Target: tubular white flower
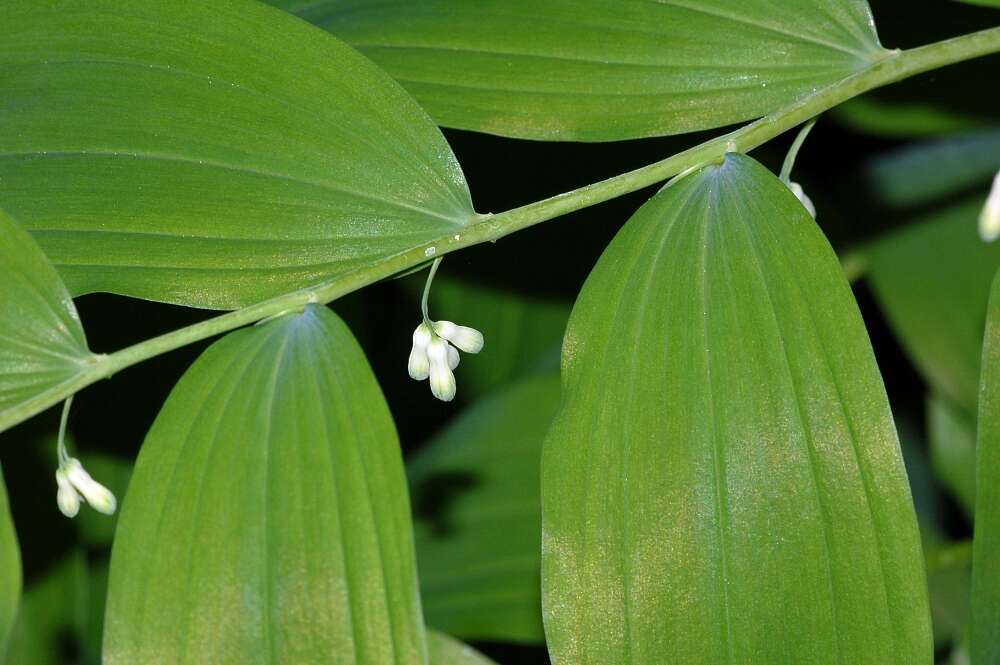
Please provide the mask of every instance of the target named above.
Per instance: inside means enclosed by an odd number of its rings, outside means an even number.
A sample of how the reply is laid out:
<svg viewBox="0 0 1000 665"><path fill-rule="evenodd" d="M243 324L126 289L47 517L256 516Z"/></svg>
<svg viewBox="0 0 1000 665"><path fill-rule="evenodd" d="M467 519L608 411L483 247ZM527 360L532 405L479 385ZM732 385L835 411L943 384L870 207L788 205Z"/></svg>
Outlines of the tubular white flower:
<svg viewBox="0 0 1000 665"><path fill-rule="evenodd" d="M116 499L111 491L93 479L78 460L70 457L60 470L64 470L65 476L69 483L84 500L97 511L109 515L115 512L117 505Z"/></svg>
<svg viewBox="0 0 1000 665"><path fill-rule="evenodd" d="M979 232L981 237L984 242L991 242L1000 237L1000 170L994 178L991 190L979 218Z"/></svg>
<svg viewBox="0 0 1000 665"><path fill-rule="evenodd" d="M806 195L800 184L795 182L788 182L787 185L792 192L799 200L803 206L814 219L816 216L816 209L810 198Z"/></svg>
<svg viewBox="0 0 1000 665"><path fill-rule="evenodd" d="M460 355L457 349L449 344L447 346L447 356L449 368L453 370L457 368L460 362Z"/></svg>
<svg viewBox="0 0 1000 665"><path fill-rule="evenodd" d="M427 347L434 335L430 329L425 323L421 323L414 331L412 337L413 345L409 357L408 366L408 370L410 377L416 380L423 380L429 377L429 363L427 353Z"/></svg>
<svg viewBox="0 0 1000 665"><path fill-rule="evenodd" d="M55 472L58 487L57 494L57 504L60 510L66 517L73 518L78 514L80 506L80 498L76 491L71 484L64 469L60 468Z"/></svg>
<svg viewBox="0 0 1000 665"><path fill-rule="evenodd" d="M443 321L434 322L434 331L441 337L447 340L459 349L465 352L474 354L480 352L484 345L484 339L482 333L475 329L470 327L457 325L450 321Z"/></svg>
<svg viewBox="0 0 1000 665"><path fill-rule="evenodd" d="M434 337L427 346L427 354L430 366L429 377L432 394L437 398L443 401L451 401L455 396L457 389L455 378L449 363L448 344L442 338Z"/></svg>

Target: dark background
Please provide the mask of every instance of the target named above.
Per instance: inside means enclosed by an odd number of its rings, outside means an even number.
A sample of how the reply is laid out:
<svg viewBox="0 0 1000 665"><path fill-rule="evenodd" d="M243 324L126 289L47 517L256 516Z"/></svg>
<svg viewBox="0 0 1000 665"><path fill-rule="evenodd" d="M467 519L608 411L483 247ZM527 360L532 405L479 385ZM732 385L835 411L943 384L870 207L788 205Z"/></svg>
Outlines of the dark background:
<svg viewBox="0 0 1000 665"><path fill-rule="evenodd" d="M515 140L446 129L445 134L463 166L478 212L498 212L600 180L663 158L717 134L723 130L674 137L601 144L560 144ZM572 301L604 247L635 210L657 190L652 187L517 233L494 244L480 245L447 257L441 272L516 291ZM409 381L405 368L411 330L419 320L419 301L400 281L386 281L333 303L334 309L346 319L365 348L394 415L405 452L411 452L462 407L462 391L454 404L434 401L425 385ZM890 227L894 221L871 199L859 175L870 158L905 143L854 132L828 115L820 120L799 156L794 176L814 198L820 223L837 249L848 248ZM82 392L75 401L69 427L81 450L110 452L133 460L148 429L175 382L210 342L201 342L146 362ZM77 542L73 524L55 511L54 445L38 441L54 433L59 414L54 409L4 435L1 456L23 553L27 587ZM109 352L214 315L208 312L96 293L77 300L92 350ZM872 2L884 46L906 48L1000 23L1000 12L941 0L920 2ZM921 76L881 95L884 99L909 98L977 113L986 104L997 105L1000 59L994 57ZM923 431L925 385L899 347L863 280L854 286L895 413ZM506 664L547 662L544 649L480 643L481 650ZM752 154L776 172L794 135L792 131ZM951 536L970 537L970 526L944 493L939 497ZM60 647L69 660L77 648L68 637Z"/></svg>

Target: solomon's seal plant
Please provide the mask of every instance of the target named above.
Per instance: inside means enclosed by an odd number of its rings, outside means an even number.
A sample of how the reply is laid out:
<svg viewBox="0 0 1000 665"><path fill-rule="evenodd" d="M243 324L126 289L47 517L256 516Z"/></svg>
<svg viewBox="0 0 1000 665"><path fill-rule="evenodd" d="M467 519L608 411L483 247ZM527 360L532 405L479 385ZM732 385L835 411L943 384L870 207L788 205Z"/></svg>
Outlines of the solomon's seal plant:
<svg viewBox="0 0 1000 665"><path fill-rule="evenodd" d="M996 105L1000 23L997 1L910 3L899 0L530 0L0 0L0 575L0 662L22 665L477 665L495 661L563 665L997 665L1000 661L1000 259L1000 119Z"/></svg>

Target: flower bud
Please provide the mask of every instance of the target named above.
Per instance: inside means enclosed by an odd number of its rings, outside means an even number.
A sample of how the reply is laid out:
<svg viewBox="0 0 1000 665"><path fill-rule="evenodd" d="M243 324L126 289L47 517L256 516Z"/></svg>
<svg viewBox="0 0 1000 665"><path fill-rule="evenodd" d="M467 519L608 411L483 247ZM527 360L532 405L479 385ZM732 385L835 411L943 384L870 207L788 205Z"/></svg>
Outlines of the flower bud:
<svg viewBox="0 0 1000 665"><path fill-rule="evenodd" d="M422 380L428 378L429 374L429 363L427 355L427 347L434 335L425 323L420 323L413 333L412 338L413 345L409 357L408 366L408 370L410 377L416 380Z"/></svg>
<svg viewBox="0 0 1000 665"><path fill-rule="evenodd" d="M442 338L434 337L427 346L427 353L430 367L429 371L430 387L434 396L443 401L451 401L455 396L457 389L455 378L449 363L448 354L448 344Z"/></svg>
<svg viewBox="0 0 1000 665"><path fill-rule="evenodd" d="M984 242L991 242L1000 237L1000 172L998 172L994 179L991 190L979 218L979 232L981 237Z"/></svg>
<svg viewBox="0 0 1000 665"><path fill-rule="evenodd" d="M795 182L788 182L787 185L794 195L798 198L800 202L814 219L816 216L816 210L810 198L805 193L800 184Z"/></svg>
<svg viewBox="0 0 1000 665"><path fill-rule="evenodd" d="M484 343L484 339L482 333L475 329L470 327L457 325L449 321L439 321L434 323L434 331L441 337L447 340L459 349L467 353L477 353L482 350Z"/></svg>
<svg viewBox="0 0 1000 665"><path fill-rule="evenodd" d="M55 472L58 487L57 494L57 504L60 510L66 517L73 518L78 514L80 506L80 497L69 481L64 470L60 468Z"/></svg>
<svg viewBox="0 0 1000 665"><path fill-rule="evenodd" d="M451 370L453 370L457 368L460 362L460 355L457 349L449 344L447 346L447 353L448 365Z"/></svg>
<svg viewBox="0 0 1000 665"><path fill-rule="evenodd" d="M93 480L76 458L70 458L63 467L66 478L79 495L92 507L99 512L110 515L115 512L117 505L114 495L107 488Z"/></svg>

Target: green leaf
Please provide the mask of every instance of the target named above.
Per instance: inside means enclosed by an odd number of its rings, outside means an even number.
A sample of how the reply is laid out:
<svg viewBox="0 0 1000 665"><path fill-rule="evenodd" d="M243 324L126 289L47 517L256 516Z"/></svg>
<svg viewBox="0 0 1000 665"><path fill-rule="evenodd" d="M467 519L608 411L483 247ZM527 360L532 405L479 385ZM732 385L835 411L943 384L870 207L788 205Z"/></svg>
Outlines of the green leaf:
<svg viewBox="0 0 1000 665"><path fill-rule="evenodd" d="M558 365L558 351L571 309L568 303L529 295L445 276L435 278L431 295L431 313L438 318L450 320L455 319L489 333L489 352L481 354L474 361L462 365L459 395L474 396L489 394L515 379L542 370L555 369ZM415 294L419 294L426 276L422 274L409 282Z"/></svg>
<svg viewBox="0 0 1000 665"><path fill-rule="evenodd" d="M993 283L982 358L982 379L979 406L979 424L976 455L976 508L973 550L971 638L971 665L994 665L1000 661L1000 509L1000 391L1000 271L997 276Z"/></svg>
<svg viewBox="0 0 1000 665"><path fill-rule="evenodd" d="M401 82L441 125L529 139L603 141L680 133L716 127L757 117L865 68L886 54L879 44L869 7L864 0L773 2L765 0L691 0L664 2L633 0L477 0L384 0L267 0L333 32L362 51Z"/></svg>
<svg viewBox="0 0 1000 665"><path fill-rule="evenodd" d="M470 647L443 634L435 631L428 631L427 638L430 665L494 665L494 663Z"/></svg>
<svg viewBox="0 0 1000 665"><path fill-rule="evenodd" d="M404 90L357 52L326 34L273 9L248 0L135 0L126 11L115 0L82 0L71 4L13 0L5 3L0 30L0 171L5 207L25 224L54 262L74 294L105 291L200 307L233 308L318 282L458 230L474 215L462 172L440 132Z"/></svg>
<svg viewBox="0 0 1000 665"><path fill-rule="evenodd" d="M94 356L88 351L83 330L73 302L54 268L30 235L8 216L0 211L0 431L20 421L26 405L41 400L50 391L74 378Z"/></svg>
<svg viewBox="0 0 1000 665"><path fill-rule="evenodd" d="M104 647L104 665L147 663L243 665L325 662L368 664L426 663L425 631L421 615L405 478L393 421L365 357L348 329L329 309L311 306L305 312L232 333L209 348L179 381L156 420L140 452L123 507L112 553Z"/></svg>
<svg viewBox="0 0 1000 665"><path fill-rule="evenodd" d="M539 480L542 440L559 403L559 376L547 375L524 380L468 409L407 463L415 510L415 538L424 611L428 625L465 639L543 643L539 571L541 518Z"/></svg>
<svg viewBox="0 0 1000 665"><path fill-rule="evenodd" d="M20 553L16 534L9 507L6 488L1 471L0 474L0 662L2 662L7 649L8 640L12 630L21 594L22 576Z"/></svg>
<svg viewBox="0 0 1000 665"><path fill-rule="evenodd" d="M937 475L969 516L973 515L975 500L975 478L976 474L975 451L976 424L974 420L953 405L949 401L938 396L931 396L928 400L928 440L932 463Z"/></svg>
<svg viewBox="0 0 1000 665"><path fill-rule="evenodd" d="M542 574L546 634L554 662L579 664L632 663L742 664L785 663L899 665L931 664L933 656L927 593L917 524L888 403L861 317L834 253L810 217L779 179L748 157L730 154L723 162L671 183L636 213L603 254L575 304L563 348L563 403L544 444L542 468L543 545Z"/></svg>

